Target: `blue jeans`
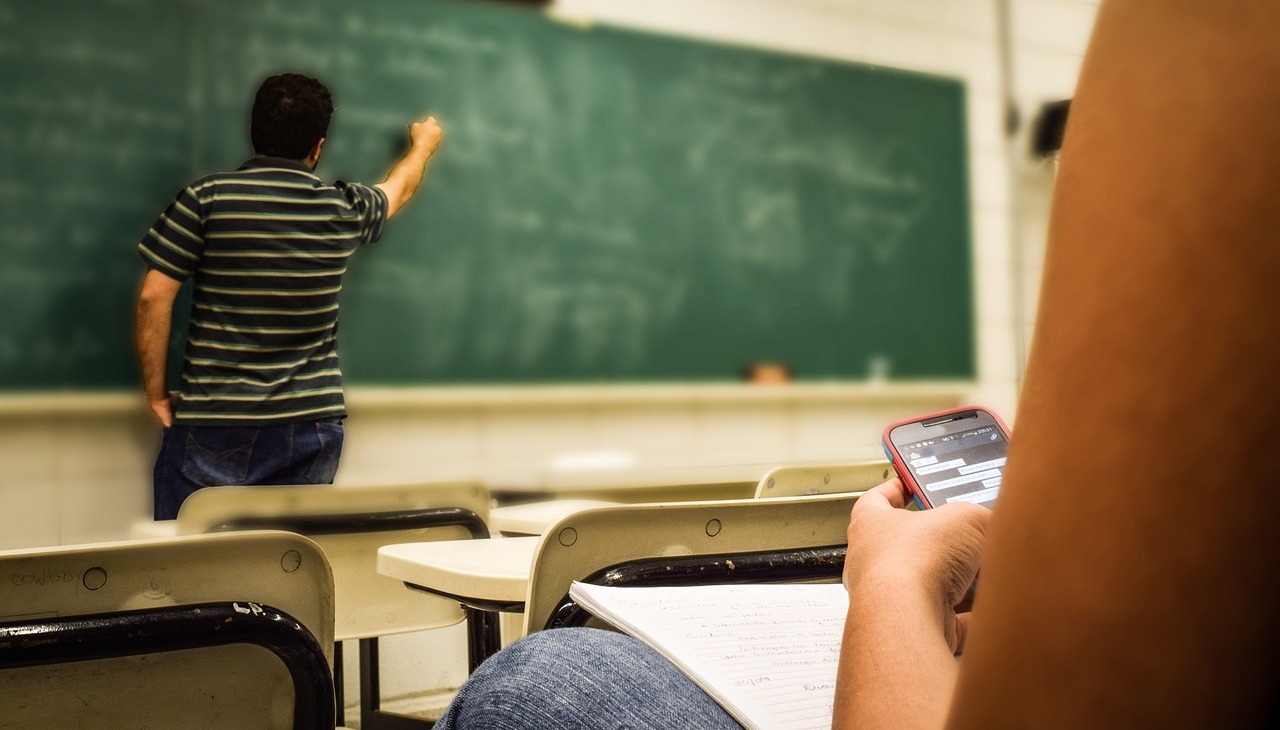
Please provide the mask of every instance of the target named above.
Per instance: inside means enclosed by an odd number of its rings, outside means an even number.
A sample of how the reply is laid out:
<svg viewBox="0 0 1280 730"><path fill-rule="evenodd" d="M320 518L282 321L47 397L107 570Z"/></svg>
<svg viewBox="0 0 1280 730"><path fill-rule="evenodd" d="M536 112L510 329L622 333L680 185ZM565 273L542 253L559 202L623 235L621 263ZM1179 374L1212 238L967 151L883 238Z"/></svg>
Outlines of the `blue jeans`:
<svg viewBox="0 0 1280 730"><path fill-rule="evenodd" d="M165 430L160 451L154 467L154 518L158 520L175 519L183 501L197 490L208 486L284 484L329 484L333 482L344 440L343 426L340 417L287 424L255 427L188 426L176 424Z"/></svg>
<svg viewBox="0 0 1280 730"><path fill-rule="evenodd" d="M639 730L643 728L696 728L700 730L742 730L739 724L673 664L643 642L622 634L591 628L566 628L541 631L519 640L486 660L463 686L434 729L439 730L559 730L582 729Z"/></svg>

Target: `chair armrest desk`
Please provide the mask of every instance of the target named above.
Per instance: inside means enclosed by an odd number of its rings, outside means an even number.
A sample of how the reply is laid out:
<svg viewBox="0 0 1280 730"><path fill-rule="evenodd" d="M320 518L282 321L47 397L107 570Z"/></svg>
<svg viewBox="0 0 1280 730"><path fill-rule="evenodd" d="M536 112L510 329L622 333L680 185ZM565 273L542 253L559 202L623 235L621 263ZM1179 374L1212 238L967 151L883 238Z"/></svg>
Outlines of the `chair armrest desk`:
<svg viewBox="0 0 1280 730"><path fill-rule="evenodd" d="M486 658L501 647L497 616L499 612L519 613L524 611L533 559L541 537L527 536L483 540L454 540L388 545L378 549L377 570L380 574L403 581L407 587L455 599L463 606L467 616L470 670L474 670Z"/></svg>

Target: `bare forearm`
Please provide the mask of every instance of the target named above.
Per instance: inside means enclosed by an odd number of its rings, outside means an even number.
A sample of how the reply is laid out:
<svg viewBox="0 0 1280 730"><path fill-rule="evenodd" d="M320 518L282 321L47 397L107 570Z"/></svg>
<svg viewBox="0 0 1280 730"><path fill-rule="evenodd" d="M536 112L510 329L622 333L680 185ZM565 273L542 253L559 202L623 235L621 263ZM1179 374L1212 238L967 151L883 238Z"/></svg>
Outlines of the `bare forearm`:
<svg viewBox="0 0 1280 730"><path fill-rule="evenodd" d="M151 300L140 300L137 309L135 325L135 338L145 395L150 402L167 397L165 378L168 345L171 329L172 307L162 302Z"/></svg>
<svg viewBox="0 0 1280 730"><path fill-rule="evenodd" d="M393 214L406 204L415 195L426 175L426 169L432 153L423 145L414 144L409 150L393 167L382 186L388 194L389 214Z"/></svg>
<svg viewBox="0 0 1280 730"><path fill-rule="evenodd" d="M1276 518L1269 508L1280 476L1274 452L1275 373L1280 372L1280 341L1273 337L1280 252L1274 241L1280 218L1274 192L1280 60L1280 6L1274 3L1129 1L1103 4L1072 107L1055 197L1036 331L1004 482L952 718L955 727L1262 727L1275 708L1275 658L1280 648L1273 587L1280 583Z"/></svg>
<svg viewBox="0 0 1280 730"><path fill-rule="evenodd" d="M173 306L182 283L154 269L147 272L143 280L137 303L135 325L135 342L147 401L149 406L161 424L166 427L171 425L173 418L173 405L166 390L165 381L168 342L170 337Z"/></svg>
<svg viewBox="0 0 1280 730"><path fill-rule="evenodd" d="M956 663L943 629L942 604L909 580L885 575L865 578L851 586L850 607L844 630L832 729L856 728L860 730L930 728L942 728L956 677Z"/></svg>
<svg viewBox="0 0 1280 730"><path fill-rule="evenodd" d="M441 142L442 130L434 117L428 117L409 126L410 148L401 160L395 164L384 182L377 186L388 196L388 217L393 216L415 195L426 175L426 167Z"/></svg>

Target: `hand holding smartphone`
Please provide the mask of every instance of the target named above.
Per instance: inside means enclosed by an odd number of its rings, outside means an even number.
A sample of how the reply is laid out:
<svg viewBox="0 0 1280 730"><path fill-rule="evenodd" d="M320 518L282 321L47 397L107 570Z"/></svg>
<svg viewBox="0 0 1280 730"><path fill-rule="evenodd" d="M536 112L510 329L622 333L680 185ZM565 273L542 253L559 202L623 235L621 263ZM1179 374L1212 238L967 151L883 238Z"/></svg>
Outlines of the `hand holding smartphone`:
<svg viewBox="0 0 1280 730"><path fill-rule="evenodd" d="M993 506L1002 480L1009 440L1008 429L996 413L977 406L967 406L902 421L890 425L884 431L883 448L898 475L921 509L929 509L949 502L962 501L975 503L989 508Z"/></svg>

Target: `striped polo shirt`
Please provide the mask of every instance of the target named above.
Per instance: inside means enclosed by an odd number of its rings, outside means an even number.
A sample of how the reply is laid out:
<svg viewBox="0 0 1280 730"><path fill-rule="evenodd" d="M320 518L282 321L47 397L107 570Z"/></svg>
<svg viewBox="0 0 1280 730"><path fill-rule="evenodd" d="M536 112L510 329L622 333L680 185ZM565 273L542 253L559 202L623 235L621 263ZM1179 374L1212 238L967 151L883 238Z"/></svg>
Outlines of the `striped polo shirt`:
<svg viewBox="0 0 1280 730"><path fill-rule="evenodd" d="M342 182L327 186L301 161L256 156L235 171L206 176L182 191L138 245L145 264L181 282L193 277L192 307L175 424L222 426L278 424L346 415L337 347L339 295L349 256L361 245L378 240L387 216L387 198L379 188Z"/></svg>

